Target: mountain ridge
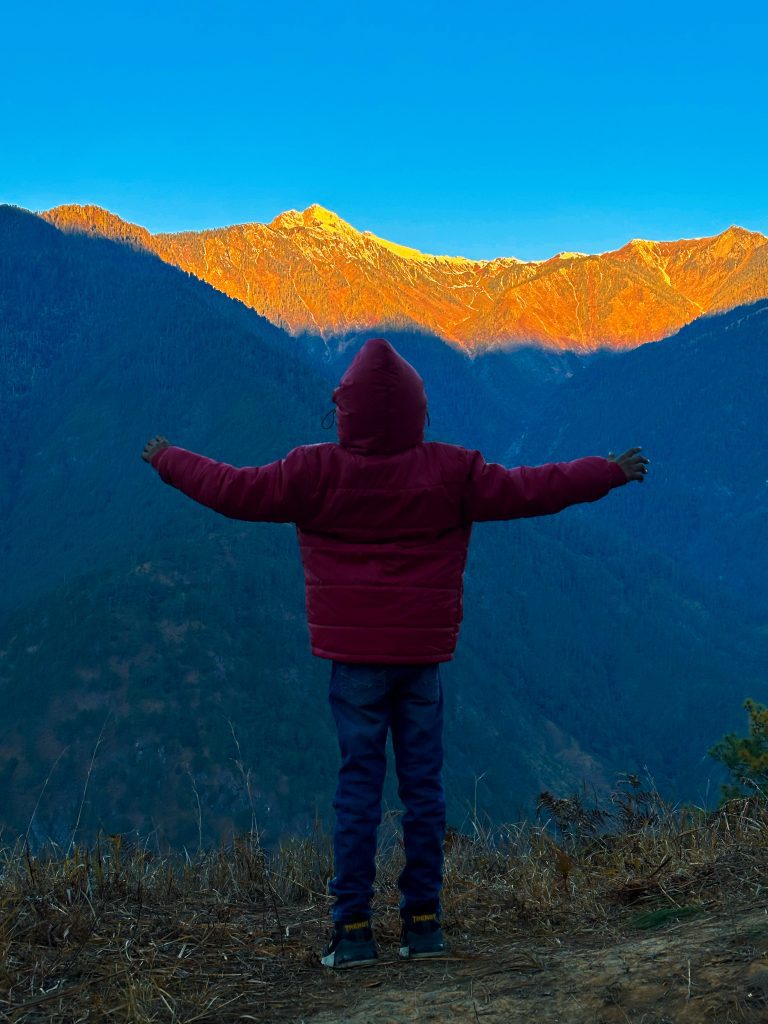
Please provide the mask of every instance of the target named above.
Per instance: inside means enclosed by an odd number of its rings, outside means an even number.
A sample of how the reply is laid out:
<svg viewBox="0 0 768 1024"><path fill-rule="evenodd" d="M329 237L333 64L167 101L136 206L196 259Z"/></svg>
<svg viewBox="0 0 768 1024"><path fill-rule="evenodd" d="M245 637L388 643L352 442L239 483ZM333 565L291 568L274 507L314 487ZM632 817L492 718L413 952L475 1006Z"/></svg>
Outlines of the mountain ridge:
<svg viewBox="0 0 768 1024"><path fill-rule="evenodd" d="M358 229L316 202L302 211L286 210L267 224L255 222L203 230L155 234L97 206L63 205L39 214L61 230L84 231L142 247L244 303L293 336L312 333L326 340L361 330L419 330L431 332L469 354L532 343L555 349L588 352L604 348L623 350L666 337L701 315L723 311L768 296L768 237L733 224L717 235L668 242L634 238L618 249L596 254L560 252L545 260L525 261L510 256L486 260L429 254Z"/></svg>

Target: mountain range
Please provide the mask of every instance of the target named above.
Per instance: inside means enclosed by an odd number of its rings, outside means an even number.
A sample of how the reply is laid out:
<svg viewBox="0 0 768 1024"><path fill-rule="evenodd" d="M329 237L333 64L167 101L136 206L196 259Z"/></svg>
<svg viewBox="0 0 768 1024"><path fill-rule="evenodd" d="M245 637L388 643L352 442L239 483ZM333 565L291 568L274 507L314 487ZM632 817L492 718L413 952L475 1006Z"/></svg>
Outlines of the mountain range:
<svg viewBox="0 0 768 1024"><path fill-rule="evenodd" d="M335 383L368 333L292 337L265 318L128 238L117 243L96 231L62 230L26 211L0 206L0 398L5 414L0 424L0 700L0 825L66 843L79 812L82 831L148 831L175 845L217 840L256 819L266 841L309 827L315 813L328 817L338 756L326 699L328 665L308 653L300 564L292 525L228 521L165 487L138 455L146 438L163 432L175 443L237 465L270 462L298 443L330 439L321 424ZM627 351L574 352L535 344L469 353L426 332L386 334L425 377L431 420L427 438L465 444L506 465L572 458L644 443L652 474L597 503L539 519L477 524L467 565L464 622L456 659L446 667L446 789L455 826L476 806L498 822L529 812L542 787L561 794L584 782L605 795L616 771L648 771L666 797L702 801L715 796L718 771L707 763L707 749L729 728L739 728L742 697L764 692L768 642L765 620L768 495L760 453L766 449L765 395L768 301L701 316L674 336Z"/></svg>
<svg viewBox="0 0 768 1024"><path fill-rule="evenodd" d="M307 641L301 569L292 525L228 521L164 486L138 455L149 437L162 432L174 443L236 465L270 462L297 444L334 439L321 425L334 386L367 334L328 339L291 337L262 316L135 243L115 242L98 232L59 231L46 218L0 206L0 396L5 412L0 428L0 575L0 824L65 842L82 802L81 829L153 832L176 845L215 840L256 820L267 841L328 816L338 756L326 696L329 663L311 657ZM431 417L427 438L475 447L504 464L592 454L644 442L652 461L652 476L597 503L539 519L476 525L465 575L465 618L455 660L446 665L446 783L452 825L460 826L475 803L497 823L530 813L541 788L562 794L584 782L605 796L616 772L647 770L668 799L713 800L718 774L705 752L728 729L740 729L743 698L764 691L768 638L764 615L766 490L759 454L767 445L764 411L768 301L719 314L701 317L673 336L628 352L576 353L537 346L469 354L426 332L386 334L424 376ZM397 805L391 777L386 799Z"/></svg>
<svg viewBox="0 0 768 1024"><path fill-rule="evenodd" d="M422 331L439 337L470 354L528 343L584 353L603 348L622 350L665 337L703 314L725 310L768 296L768 237L734 225L716 236L672 241L633 239L618 250L594 255L564 252L538 262L507 258L480 260L426 254L358 230L332 212L315 203L303 211L288 210L267 224L251 223L204 231L154 234L94 205L64 205L41 214L59 228L96 234L144 248L239 300L293 336L307 334L329 340L362 330Z"/></svg>

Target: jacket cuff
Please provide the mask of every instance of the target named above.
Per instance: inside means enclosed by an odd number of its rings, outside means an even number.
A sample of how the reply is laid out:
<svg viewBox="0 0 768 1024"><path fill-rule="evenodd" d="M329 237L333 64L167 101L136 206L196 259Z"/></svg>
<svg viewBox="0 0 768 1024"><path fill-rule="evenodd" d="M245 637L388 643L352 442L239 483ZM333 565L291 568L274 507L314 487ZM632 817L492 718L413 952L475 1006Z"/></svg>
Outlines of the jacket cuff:
<svg viewBox="0 0 768 1024"><path fill-rule="evenodd" d="M172 446L168 445L169 446L165 446L154 453L150 459L150 463L155 469L159 469L160 464L162 455Z"/></svg>
<svg viewBox="0 0 768 1024"><path fill-rule="evenodd" d="M628 483L628 479L624 471L618 463L614 461L606 459L612 470L612 479L611 483L613 487Z"/></svg>

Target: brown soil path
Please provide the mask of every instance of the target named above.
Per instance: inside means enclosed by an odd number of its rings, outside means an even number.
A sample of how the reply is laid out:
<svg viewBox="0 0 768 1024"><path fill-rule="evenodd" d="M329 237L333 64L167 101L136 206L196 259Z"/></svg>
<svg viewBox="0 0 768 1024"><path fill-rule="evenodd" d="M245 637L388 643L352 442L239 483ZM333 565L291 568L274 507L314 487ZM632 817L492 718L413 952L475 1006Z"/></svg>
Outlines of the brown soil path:
<svg viewBox="0 0 768 1024"><path fill-rule="evenodd" d="M507 944L474 942L459 936L452 939L452 957L441 961L401 963L391 959L375 967L329 972L316 980L318 1002L322 1010L292 1017L296 1024L392 1024L415 1021L448 1024L461 1022L563 1024L727 1024L738 1022L768 1023L768 905L735 907L727 915L721 910L671 922L653 932L627 928L613 939L607 935L555 940L544 946L520 939Z"/></svg>

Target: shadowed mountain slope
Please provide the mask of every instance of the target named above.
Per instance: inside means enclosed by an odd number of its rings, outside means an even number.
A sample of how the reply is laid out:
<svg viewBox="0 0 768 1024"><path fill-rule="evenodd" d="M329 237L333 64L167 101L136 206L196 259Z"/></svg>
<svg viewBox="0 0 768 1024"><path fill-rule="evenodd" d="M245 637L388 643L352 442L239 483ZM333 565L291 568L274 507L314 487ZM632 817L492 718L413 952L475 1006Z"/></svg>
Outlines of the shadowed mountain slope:
<svg viewBox="0 0 768 1024"><path fill-rule="evenodd" d="M621 355L606 354L587 362L546 397L524 438L506 449L502 457L513 461L536 462L572 458L599 447L609 437L612 445L642 444L652 461L647 493L626 507L606 501L587 513L593 521L629 533L638 545L665 552L698 577L744 597L759 611L768 607L768 472L765 465L768 437L766 398L768 394L768 302L763 301L722 314L701 318L671 338Z"/></svg>

